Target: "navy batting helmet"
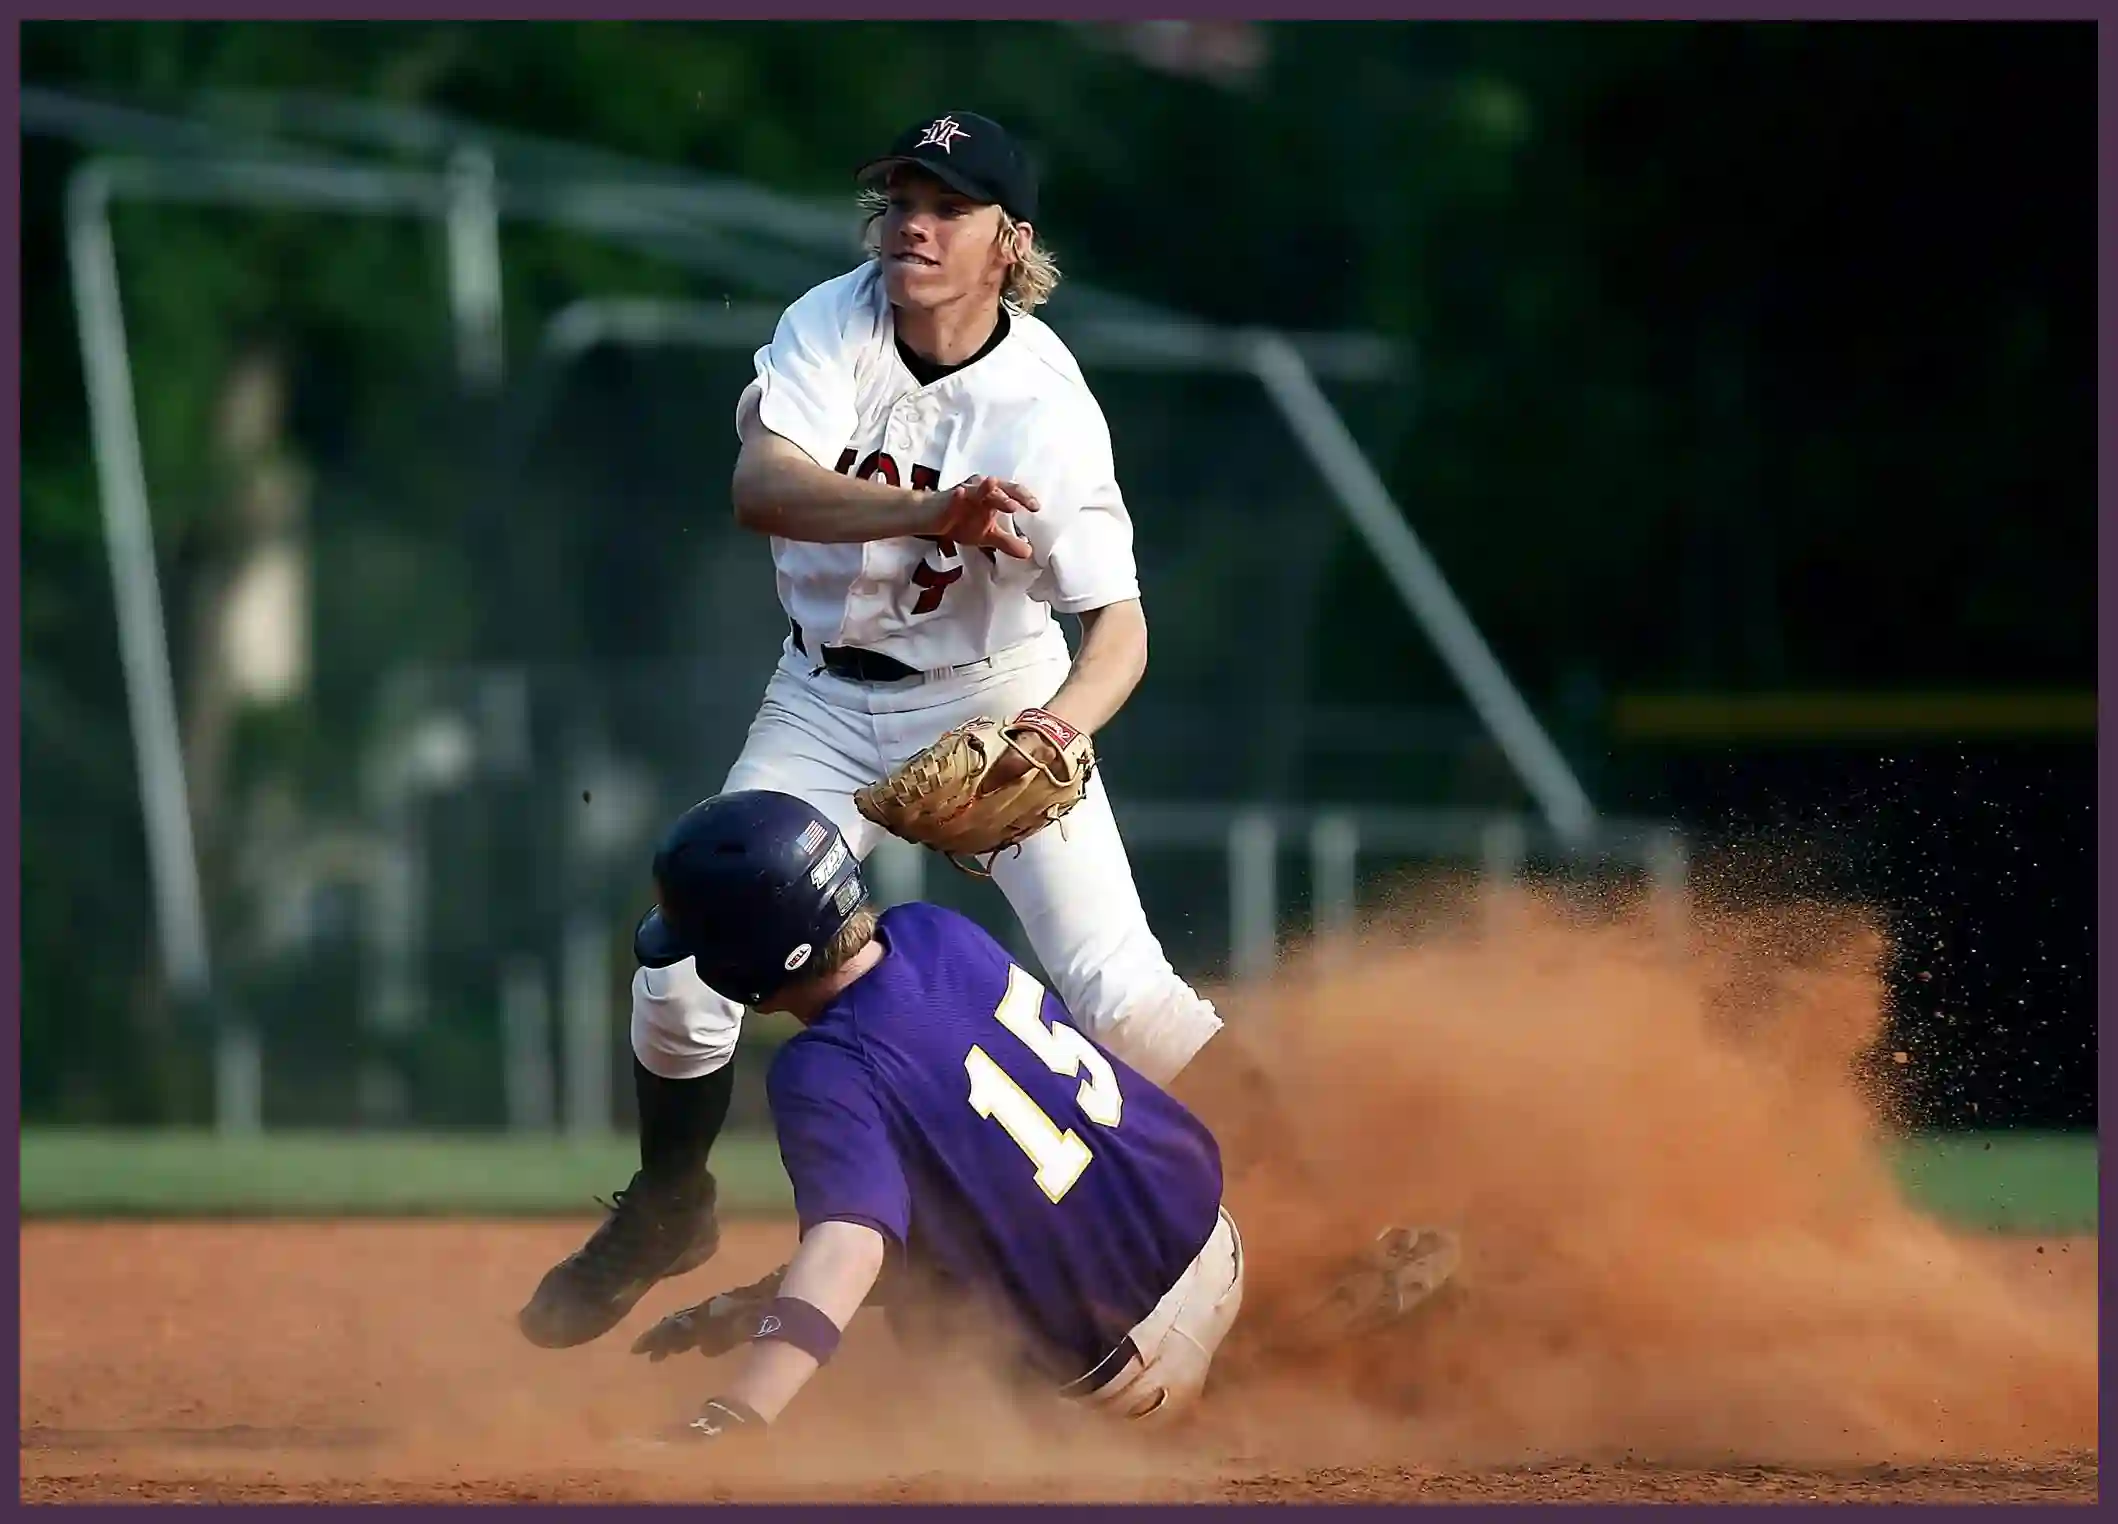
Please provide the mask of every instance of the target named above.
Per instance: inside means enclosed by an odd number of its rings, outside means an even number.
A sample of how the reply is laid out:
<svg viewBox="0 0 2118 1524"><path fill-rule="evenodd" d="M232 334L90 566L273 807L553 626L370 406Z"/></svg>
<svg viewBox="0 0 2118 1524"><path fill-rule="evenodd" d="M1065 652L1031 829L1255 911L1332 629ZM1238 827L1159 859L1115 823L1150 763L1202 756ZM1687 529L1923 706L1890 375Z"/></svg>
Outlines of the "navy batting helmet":
<svg viewBox="0 0 2118 1524"><path fill-rule="evenodd" d="M831 821L802 800L782 793L758 790L718 794L692 807L668 830L653 859L658 904L637 925L634 942L637 962L659 969L692 957L702 982L727 998L752 1007L801 975L868 899L858 860Z"/></svg>

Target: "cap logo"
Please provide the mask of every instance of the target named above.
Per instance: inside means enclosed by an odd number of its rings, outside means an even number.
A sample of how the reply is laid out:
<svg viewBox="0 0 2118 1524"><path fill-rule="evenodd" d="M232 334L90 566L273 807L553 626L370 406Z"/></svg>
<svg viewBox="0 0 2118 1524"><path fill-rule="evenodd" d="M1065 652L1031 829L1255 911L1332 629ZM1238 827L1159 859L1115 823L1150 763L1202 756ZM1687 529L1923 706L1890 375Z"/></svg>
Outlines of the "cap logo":
<svg viewBox="0 0 2118 1524"><path fill-rule="evenodd" d="M809 960L813 950L810 943L805 942L796 946L786 957L783 964L784 969L791 972L799 968Z"/></svg>
<svg viewBox="0 0 2118 1524"><path fill-rule="evenodd" d="M953 140L970 135L952 116L943 116L927 126L915 147L939 146L944 152L952 152Z"/></svg>

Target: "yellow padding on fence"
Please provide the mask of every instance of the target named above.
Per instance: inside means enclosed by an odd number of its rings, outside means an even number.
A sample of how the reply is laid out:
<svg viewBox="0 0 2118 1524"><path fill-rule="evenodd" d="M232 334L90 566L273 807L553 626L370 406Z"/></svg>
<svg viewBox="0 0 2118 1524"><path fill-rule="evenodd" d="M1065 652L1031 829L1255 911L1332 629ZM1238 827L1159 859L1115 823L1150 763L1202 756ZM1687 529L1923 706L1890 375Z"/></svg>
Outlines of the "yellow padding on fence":
<svg viewBox="0 0 2118 1524"><path fill-rule="evenodd" d="M1997 693L1807 693L1626 695L1612 705L1612 738L1633 741L1839 740L1900 738L1947 739L2094 737L2097 699L2093 691Z"/></svg>

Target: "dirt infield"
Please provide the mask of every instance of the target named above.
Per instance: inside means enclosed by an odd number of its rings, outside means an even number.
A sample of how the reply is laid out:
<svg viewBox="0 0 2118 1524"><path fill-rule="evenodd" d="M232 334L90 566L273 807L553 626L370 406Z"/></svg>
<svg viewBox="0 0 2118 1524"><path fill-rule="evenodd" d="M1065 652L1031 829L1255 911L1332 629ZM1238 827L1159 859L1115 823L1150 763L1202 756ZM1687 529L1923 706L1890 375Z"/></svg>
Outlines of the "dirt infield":
<svg viewBox="0 0 2118 1524"><path fill-rule="evenodd" d="M1244 1310L1195 1424L1162 1438L1122 1433L1055 1404L1015 1404L975 1371L898 1358L887 1330L856 1323L839 1358L760 1447L671 1454L636 1442L710 1393L713 1370L692 1358L650 1366L626 1353L630 1337L663 1311L765 1272L793 1246L789 1225L744 1225L707 1269L657 1293L604 1343L560 1354L529 1348L510 1320L544 1268L580 1241L584 1224L28 1225L23 1234L22 1459L28 1500L1481 1500L2095 1500L2099 1475L2095 1244L1954 1237L1906 1203L1882 1147L1891 1076L1922 1056L1882 1052L1881 942L1857 916L1806 909L1668 919L1522 902L1479 917L1418 916L1347 963L1297 962L1230 1022L1268 1050L1284 1110L1266 1169L1238 1168L1229 1197L1248 1251ZM1460 1297L1386 1338L1296 1355L1267 1347L1324 1267L1387 1223L1425 1221L1464 1230Z"/></svg>
<svg viewBox="0 0 2118 1524"><path fill-rule="evenodd" d="M1475 1465L1452 1460L1409 1420L1394 1432L1371 1423L1324 1440L1207 1428L1162 1451L982 1412L973 1388L952 1401L909 1399L886 1332L857 1326L839 1363L809 1392L770 1451L673 1456L627 1452L626 1443L707 1393L712 1367L690 1358L653 1367L625 1352L631 1332L717 1282L762 1273L791 1242L788 1225L742 1223L717 1261L682 1285L661 1287L616 1336L568 1354L532 1350L513 1333L508 1314L547 1263L578 1240L582 1224L556 1223L32 1224L23 1229L22 1495L25 1501L1031 1500L1166 1501L1644 1500L1648 1499L2093 1500L2099 1475L2093 1448L2028 1444L2014 1457L1816 1466L1741 1460L1516 1455ZM2058 1308L2094 1302L2094 1241L1992 1244L1979 1251L2030 1297Z"/></svg>

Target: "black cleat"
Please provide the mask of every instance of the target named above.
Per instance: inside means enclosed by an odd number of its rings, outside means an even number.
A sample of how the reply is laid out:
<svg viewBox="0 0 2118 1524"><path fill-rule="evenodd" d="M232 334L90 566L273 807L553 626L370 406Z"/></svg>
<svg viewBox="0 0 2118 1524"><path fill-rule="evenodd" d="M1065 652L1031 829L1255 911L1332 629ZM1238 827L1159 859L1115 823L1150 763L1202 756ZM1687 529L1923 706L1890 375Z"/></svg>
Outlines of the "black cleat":
<svg viewBox="0 0 2118 1524"><path fill-rule="evenodd" d="M543 1348L568 1348L591 1342L617 1325L656 1283L702 1266L718 1249L714 1180L704 1171L680 1188L652 1181L642 1171L607 1204L609 1215L582 1247L547 1272L530 1301L519 1311L518 1324L528 1341Z"/></svg>

